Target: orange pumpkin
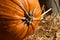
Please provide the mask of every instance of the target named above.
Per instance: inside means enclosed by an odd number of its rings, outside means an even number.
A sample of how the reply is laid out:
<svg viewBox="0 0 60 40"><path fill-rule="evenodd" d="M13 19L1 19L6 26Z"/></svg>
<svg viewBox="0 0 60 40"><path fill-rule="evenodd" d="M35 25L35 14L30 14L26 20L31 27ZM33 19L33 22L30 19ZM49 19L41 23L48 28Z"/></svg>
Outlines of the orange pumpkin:
<svg viewBox="0 0 60 40"><path fill-rule="evenodd" d="M2 29L6 28L6 31L10 33L10 34L14 36L19 40L21 40L28 35L33 34L31 33L35 33L34 32L38 26L38 25L40 21L39 21L41 18L41 13L42 11L39 3L38 0L0 0L0 30L2 27ZM37 21L37 19L38 19L38 20Z"/></svg>

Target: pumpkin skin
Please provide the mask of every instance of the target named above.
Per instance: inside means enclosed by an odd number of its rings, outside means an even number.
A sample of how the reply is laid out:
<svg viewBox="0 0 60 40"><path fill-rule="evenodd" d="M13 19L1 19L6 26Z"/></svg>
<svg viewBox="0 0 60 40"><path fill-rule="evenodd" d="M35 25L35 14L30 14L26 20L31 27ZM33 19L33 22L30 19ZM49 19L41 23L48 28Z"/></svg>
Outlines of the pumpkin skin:
<svg viewBox="0 0 60 40"><path fill-rule="evenodd" d="M27 35L33 34L37 27L37 28L40 21L39 20L41 19L41 13L42 13L42 11L39 3L38 0L0 0L0 29L9 32L10 34L13 35L15 38L18 38L16 40L18 39L18 40L22 40L23 38L26 37ZM39 18L39 20L33 20L33 18ZM12 40L12 39L11 39ZM14 40L15 40L15 39Z"/></svg>

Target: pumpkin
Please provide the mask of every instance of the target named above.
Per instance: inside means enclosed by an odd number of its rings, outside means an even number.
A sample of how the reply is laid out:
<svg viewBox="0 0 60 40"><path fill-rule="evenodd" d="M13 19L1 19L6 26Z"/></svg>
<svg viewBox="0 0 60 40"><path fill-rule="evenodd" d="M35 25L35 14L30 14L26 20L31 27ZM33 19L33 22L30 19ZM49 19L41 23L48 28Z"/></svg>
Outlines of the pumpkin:
<svg viewBox="0 0 60 40"><path fill-rule="evenodd" d="M0 31L3 30L8 32L12 35L19 40L21 40L25 37L31 34L33 34L36 29L37 28L41 18L41 13L42 11L39 3L38 0L0 0ZM7 38L8 38L8 37L7 36ZM11 40L12 40L12 39L11 38Z"/></svg>

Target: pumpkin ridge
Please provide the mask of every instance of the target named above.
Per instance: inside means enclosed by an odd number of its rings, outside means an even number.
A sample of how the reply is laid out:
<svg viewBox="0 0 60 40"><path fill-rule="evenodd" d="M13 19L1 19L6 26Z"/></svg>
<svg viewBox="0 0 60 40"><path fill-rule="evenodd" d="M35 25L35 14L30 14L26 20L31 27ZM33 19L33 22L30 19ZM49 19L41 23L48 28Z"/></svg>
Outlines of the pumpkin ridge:
<svg viewBox="0 0 60 40"><path fill-rule="evenodd" d="M12 14L13 13L14 15L13 10L16 14L17 11L17 13L21 13L21 10L20 12L13 8L14 9L10 9L12 8L5 5L2 5L1 3L0 8L1 6L0 11L1 11L0 14L1 12L8 13L9 13L10 10ZM21 14L20 16L22 16ZM3 8L4 8L4 9L3 10Z"/></svg>

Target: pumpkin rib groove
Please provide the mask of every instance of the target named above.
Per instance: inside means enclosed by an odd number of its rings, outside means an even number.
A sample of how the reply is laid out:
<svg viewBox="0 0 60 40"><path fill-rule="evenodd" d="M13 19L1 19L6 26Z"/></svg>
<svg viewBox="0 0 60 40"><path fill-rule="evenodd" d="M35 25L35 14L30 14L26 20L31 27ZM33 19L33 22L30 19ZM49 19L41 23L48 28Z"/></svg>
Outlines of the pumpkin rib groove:
<svg viewBox="0 0 60 40"><path fill-rule="evenodd" d="M5 19L8 21L13 21L22 20L20 19L14 19L10 16L6 15L0 15L1 16L0 19L1 17L0 21L5 21ZM7 18L6 19L6 17L7 17Z"/></svg>
<svg viewBox="0 0 60 40"><path fill-rule="evenodd" d="M28 26L27 32L25 36L29 35L29 30L30 28ZM33 29L34 30L33 25L32 26L32 31ZM30 25L30 27L31 27L31 26ZM33 32L34 32L34 31L33 31Z"/></svg>
<svg viewBox="0 0 60 40"><path fill-rule="evenodd" d="M10 1L18 6L19 6L20 9L20 5L19 4L15 2L17 0L13 1L15 0L10 0ZM21 7L21 9L22 9L22 8ZM19 10L19 9L18 8L18 10Z"/></svg>
<svg viewBox="0 0 60 40"><path fill-rule="evenodd" d="M28 13L30 9L29 8L30 8L29 5L28 0L23 1L25 2L25 3L28 8L28 9L26 7L26 9ZM24 4L24 6L25 6L25 5Z"/></svg>
<svg viewBox="0 0 60 40"><path fill-rule="evenodd" d="M33 31L35 29L33 27L35 27L31 24Z"/></svg>
<svg viewBox="0 0 60 40"><path fill-rule="evenodd" d="M32 27L34 26L29 25L29 29L28 30L27 35L31 35L34 31L34 29ZM32 28L33 29L31 29L31 28ZM31 32L32 32L32 33L31 34Z"/></svg>
<svg viewBox="0 0 60 40"><path fill-rule="evenodd" d="M12 0L11 1L17 5L24 11L24 10L19 4Z"/></svg>
<svg viewBox="0 0 60 40"><path fill-rule="evenodd" d="M27 1L29 8L29 12L30 10L30 6L28 0Z"/></svg>
<svg viewBox="0 0 60 40"><path fill-rule="evenodd" d="M23 35L22 34L20 35L21 36L21 38L24 38L28 30L28 27L26 26L26 29L24 30ZM23 35L24 35L24 36Z"/></svg>

